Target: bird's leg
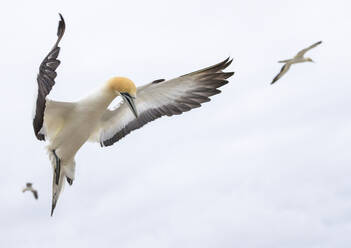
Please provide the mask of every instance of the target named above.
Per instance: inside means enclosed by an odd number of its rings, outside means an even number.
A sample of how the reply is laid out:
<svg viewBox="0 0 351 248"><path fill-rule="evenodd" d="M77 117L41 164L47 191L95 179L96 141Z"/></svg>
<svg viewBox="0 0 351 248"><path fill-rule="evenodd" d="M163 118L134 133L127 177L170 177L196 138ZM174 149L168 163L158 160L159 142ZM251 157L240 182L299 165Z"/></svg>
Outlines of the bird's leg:
<svg viewBox="0 0 351 248"><path fill-rule="evenodd" d="M56 154L55 150L53 150L53 153L55 157L56 161L56 166L54 172L54 177L56 185L60 184L59 183L60 174L61 166L61 161Z"/></svg>

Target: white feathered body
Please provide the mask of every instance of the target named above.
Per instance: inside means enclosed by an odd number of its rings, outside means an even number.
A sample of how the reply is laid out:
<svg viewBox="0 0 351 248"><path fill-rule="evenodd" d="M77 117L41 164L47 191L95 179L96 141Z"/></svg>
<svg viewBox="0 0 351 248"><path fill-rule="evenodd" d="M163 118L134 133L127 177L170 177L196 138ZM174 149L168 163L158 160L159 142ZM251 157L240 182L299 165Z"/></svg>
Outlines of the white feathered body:
<svg viewBox="0 0 351 248"><path fill-rule="evenodd" d="M104 88L76 102L59 102L47 100L47 104L44 117L44 129L49 142L47 147L50 159L54 165L55 161L55 158L53 154L53 150L60 159L65 173L69 178L74 179L74 170L75 164L74 159L75 155L80 148L89 138L93 132L97 129L102 116L111 102L117 96L113 92L106 90Z"/></svg>
<svg viewBox="0 0 351 248"><path fill-rule="evenodd" d="M163 116L178 115L199 107L204 103L210 101L210 97L221 92L218 88L228 83L227 79L231 77L235 72L223 72L233 61L229 58L217 64L181 76L170 80L159 79L140 87L136 88L135 84L129 79L124 77L114 77L109 79L104 86L92 94L76 102L59 102L46 99L55 84L56 70L60 64L58 57L60 50L59 44L65 31L65 22L61 14L57 34L58 38L53 47L41 63L37 77L38 91L33 119L33 127L35 135L38 140L45 140L49 142L47 147L53 168L53 190L51 214L52 216L65 179L71 186L74 178L75 163L74 158L76 153L87 140L96 141L102 146L111 146L134 130L138 129L146 124ZM107 108L118 94L123 98L123 103L117 108L112 111Z"/></svg>

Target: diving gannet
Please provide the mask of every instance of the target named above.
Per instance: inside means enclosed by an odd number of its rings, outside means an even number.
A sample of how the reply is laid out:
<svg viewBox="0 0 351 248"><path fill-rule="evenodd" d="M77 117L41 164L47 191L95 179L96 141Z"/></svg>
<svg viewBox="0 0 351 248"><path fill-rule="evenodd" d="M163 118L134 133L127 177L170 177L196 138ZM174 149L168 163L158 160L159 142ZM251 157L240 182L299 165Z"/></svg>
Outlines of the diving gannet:
<svg viewBox="0 0 351 248"><path fill-rule="evenodd" d="M89 140L100 143L101 147L111 146L131 132L160 117L177 115L195 108L200 107L202 103L210 101L209 97L221 93L218 88L228 83L227 79L232 76L235 72L222 72L233 62L228 58L217 64L170 80L160 79L137 88L130 79L123 77L112 77L95 92L75 102L66 102L50 100L47 97L55 83L55 79L57 75L56 70L60 63L58 57L60 50L59 44L65 31L65 22L61 14L57 34L58 38L52 49L44 59L40 66L37 78L38 90L33 121L34 133L38 140L44 140L48 141L47 149L53 169L52 204L51 211L52 216L65 179L71 186L75 177L75 155L82 145ZM124 100L114 111L107 108L118 95Z"/></svg>

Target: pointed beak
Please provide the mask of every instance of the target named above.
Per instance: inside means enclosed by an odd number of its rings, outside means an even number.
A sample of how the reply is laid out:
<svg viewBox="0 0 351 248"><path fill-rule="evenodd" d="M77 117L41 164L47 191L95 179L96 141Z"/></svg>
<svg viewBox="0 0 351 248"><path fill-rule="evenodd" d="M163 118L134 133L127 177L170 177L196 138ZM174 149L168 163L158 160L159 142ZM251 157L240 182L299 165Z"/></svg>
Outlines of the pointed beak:
<svg viewBox="0 0 351 248"><path fill-rule="evenodd" d="M138 117L138 115L134 100L135 98L131 96L127 93L121 93L121 95L124 101L126 102L130 109L133 113L136 118Z"/></svg>

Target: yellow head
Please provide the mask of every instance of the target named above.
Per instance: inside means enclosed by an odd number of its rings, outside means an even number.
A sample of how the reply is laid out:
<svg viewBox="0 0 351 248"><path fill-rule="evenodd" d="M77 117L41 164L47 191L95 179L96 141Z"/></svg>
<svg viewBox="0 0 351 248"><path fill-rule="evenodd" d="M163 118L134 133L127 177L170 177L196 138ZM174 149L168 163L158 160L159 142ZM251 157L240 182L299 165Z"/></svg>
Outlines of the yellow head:
<svg viewBox="0 0 351 248"><path fill-rule="evenodd" d="M130 109L133 113L136 118L138 117L138 114L135 102L136 94L136 87L134 83L129 79L124 77L112 77L107 83L107 85L108 89L112 91L120 94L120 95L129 107Z"/></svg>
<svg viewBox="0 0 351 248"><path fill-rule="evenodd" d="M121 93L127 93L133 97L136 97L136 87L134 83L129 79L124 77L114 77L110 79L109 79L107 83L108 88L116 92Z"/></svg>

